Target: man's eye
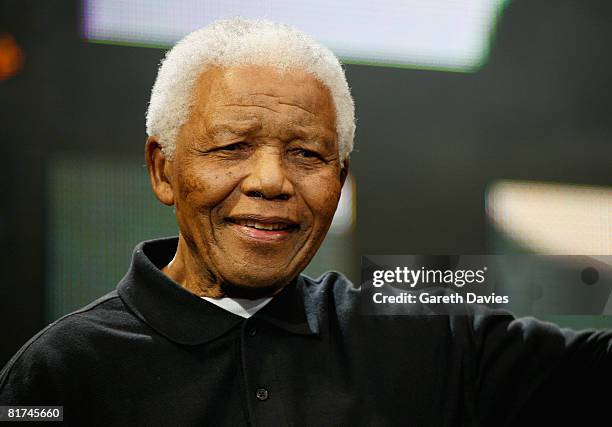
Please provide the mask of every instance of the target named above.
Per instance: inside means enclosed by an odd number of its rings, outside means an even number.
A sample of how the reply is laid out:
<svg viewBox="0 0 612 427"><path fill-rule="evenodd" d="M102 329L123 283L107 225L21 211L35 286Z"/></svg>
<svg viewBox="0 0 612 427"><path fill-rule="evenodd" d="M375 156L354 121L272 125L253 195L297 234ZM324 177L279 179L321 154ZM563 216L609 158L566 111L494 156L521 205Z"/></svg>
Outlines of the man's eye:
<svg viewBox="0 0 612 427"><path fill-rule="evenodd" d="M306 158L316 158L320 159L321 157L318 153L310 150L302 149L298 149L294 151L298 156Z"/></svg>
<svg viewBox="0 0 612 427"><path fill-rule="evenodd" d="M224 146L217 148L218 151L236 151L241 149L244 148L245 144L241 142L236 142L238 143L235 143Z"/></svg>

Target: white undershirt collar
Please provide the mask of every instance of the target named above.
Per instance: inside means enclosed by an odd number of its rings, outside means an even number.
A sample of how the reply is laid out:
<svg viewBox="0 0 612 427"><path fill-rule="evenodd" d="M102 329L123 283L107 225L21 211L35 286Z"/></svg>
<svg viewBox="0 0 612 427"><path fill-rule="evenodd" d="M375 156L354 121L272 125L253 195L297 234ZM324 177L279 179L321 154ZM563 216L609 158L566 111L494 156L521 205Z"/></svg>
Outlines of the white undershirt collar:
<svg viewBox="0 0 612 427"><path fill-rule="evenodd" d="M233 298L227 297L219 298L201 297L201 298L214 304L223 309L241 317L246 318L250 317L272 300L273 297L267 297L251 300L252 299Z"/></svg>

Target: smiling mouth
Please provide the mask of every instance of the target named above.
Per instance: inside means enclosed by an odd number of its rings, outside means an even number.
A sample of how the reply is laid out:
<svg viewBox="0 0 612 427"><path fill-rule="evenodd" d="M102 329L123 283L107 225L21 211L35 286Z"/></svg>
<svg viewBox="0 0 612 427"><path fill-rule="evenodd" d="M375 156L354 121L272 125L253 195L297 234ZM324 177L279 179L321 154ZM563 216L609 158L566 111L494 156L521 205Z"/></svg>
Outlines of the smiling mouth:
<svg viewBox="0 0 612 427"><path fill-rule="evenodd" d="M285 218L253 216L228 217L225 221L242 233L252 238L260 240L279 240L283 239L300 228L298 223Z"/></svg>

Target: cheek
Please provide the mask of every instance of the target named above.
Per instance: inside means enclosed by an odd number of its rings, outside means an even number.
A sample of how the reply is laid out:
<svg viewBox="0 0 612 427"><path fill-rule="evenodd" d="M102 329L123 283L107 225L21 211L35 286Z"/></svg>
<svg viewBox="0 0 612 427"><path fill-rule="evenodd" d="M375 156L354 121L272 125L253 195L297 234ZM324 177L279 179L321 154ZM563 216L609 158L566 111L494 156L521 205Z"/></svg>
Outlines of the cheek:
<svg viewBox="0 0 612 427"><path fill-rule="evenodd" d="M301 186L301 193L304 200L309 207L314 216L314 219L317 227L326 226L332 221L337 205L341 190L339 181L333 176L326 176L315 180L311 180Z"/></svg>
<svg viewBox="0 0 612 427"><path fill-rule="evenodd" d="M220 168L202 163L198 164L191 164L186 167L185 173L181 174L178 181L179 203L184 205L182 207L194 211L207 211L217 206L229 197L237 186L239 182L239 177L235 171L224 168Z"/></svg>

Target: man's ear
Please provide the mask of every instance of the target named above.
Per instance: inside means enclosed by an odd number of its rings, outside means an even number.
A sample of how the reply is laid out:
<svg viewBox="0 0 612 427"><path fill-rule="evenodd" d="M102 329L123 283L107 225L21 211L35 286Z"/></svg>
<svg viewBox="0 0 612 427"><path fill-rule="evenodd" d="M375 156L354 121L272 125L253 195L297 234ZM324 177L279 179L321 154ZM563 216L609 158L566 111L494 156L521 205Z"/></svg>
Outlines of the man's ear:
<svg viewBox="0 0 612 427"><path fill-rule="evenodd" d="M145 146L145 159L152 188L158 200L164 204L169 206L174 205L174 195L171 182L171 161L166 158L156 137L151 136L147 138Z"/></svg>
<svg viewBox="0 0 612 427"><path fill-rule="evenodd" d="M340 175L341 187L343 186L348 175L349 171L349 158L345 159L343 163L343 167L341 170Z"/></svg>

